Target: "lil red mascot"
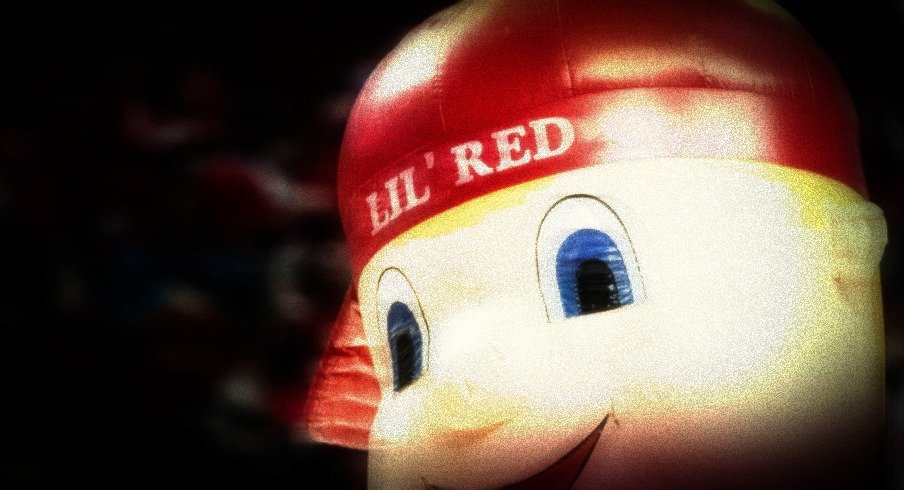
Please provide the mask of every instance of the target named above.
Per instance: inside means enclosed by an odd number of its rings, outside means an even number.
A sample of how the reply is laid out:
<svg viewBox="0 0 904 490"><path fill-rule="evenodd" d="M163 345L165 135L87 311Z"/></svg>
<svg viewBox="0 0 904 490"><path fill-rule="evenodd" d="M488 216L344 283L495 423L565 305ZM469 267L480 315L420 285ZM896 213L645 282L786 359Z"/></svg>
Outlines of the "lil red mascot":
<svg viewBox="0 0 904 490"><path fill-rule="evenodd" d="M650 1L646 0L480 0L459 3L422 23L382 61L363 88L351 114L340 158L338 192L355 278L314 381L305 416L312 439L369 450L368 484L380 488L557 488L830 486L870 481L879 463L884 403L884 341L877 266L886 241L883 213L868 201L859 157L857 120L843 83L825 55L785 10L761 0Z"/></svg>

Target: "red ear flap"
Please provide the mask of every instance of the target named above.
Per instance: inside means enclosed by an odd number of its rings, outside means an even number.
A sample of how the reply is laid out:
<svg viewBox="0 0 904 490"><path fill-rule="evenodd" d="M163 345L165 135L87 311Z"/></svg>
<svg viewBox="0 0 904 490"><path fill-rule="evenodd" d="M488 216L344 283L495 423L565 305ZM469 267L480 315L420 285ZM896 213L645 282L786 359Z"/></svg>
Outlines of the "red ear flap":
<svg viewBox="0 0 904 490"><path fill-rule="evenodd" d="M304 409L304 421L309 437L315 441L367 450L370 430L376 411L379 398L379 386L374 372L373 363L365 336L355 287L353 284L349 289L331 333L330 341L316 371Z"/></svg>

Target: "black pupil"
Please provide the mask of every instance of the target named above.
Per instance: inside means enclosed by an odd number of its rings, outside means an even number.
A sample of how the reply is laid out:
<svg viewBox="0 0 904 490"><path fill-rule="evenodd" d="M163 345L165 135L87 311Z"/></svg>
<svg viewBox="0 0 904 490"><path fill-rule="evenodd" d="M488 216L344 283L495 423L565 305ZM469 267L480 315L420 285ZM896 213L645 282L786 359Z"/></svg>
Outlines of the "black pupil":
<svg viewBox="0 0 904 490"><path fill-rule="evenodd" d="M576 272L576 286L580 309L580 313L584 314L609 310L619 307L618 291L612 271L605 262L597 259L583 261Z"/></svg>
<svg viewBox="0 0 904 490"><path fill-rule="evenodd" d="M395 349L397 366L397 385L403 387L409 384L413 381L415 373L414 343L410 332L404 331L394 337L393 341Z"/></svg>

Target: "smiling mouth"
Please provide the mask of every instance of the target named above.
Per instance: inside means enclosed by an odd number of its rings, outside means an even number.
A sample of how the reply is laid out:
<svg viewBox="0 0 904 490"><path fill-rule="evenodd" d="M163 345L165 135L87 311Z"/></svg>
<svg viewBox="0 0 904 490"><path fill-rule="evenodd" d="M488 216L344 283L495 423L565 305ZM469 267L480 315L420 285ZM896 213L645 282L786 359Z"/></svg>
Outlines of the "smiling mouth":
<svg viewBox="0 0 904 490"><path fill-rule="evenodd" d="M546 489L563 490L571 488L577 480L587 463L601 436L602 432L610 417L610 412L602 420L583 440L558 460L543 470L521 481L501 487L506 490L517 490ZM431 485L424 481L426 489L441 490L441 487Z"/></svg>

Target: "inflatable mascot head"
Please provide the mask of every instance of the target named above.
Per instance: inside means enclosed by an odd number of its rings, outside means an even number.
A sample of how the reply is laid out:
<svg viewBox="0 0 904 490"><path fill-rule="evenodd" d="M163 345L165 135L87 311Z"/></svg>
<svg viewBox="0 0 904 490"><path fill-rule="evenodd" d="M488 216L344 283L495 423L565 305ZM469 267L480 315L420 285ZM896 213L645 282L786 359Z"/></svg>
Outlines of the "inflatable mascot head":
<svg viewBox="0 0 904 490"><path fill-rule="evenodd" d="M857 120L842 82L829 61L800 26L777 6L761 0L479 0L462 2L430 18L400 42L371 75L352 110L341 153L338 190L355 279L316 375L306 413L308 432L316 440L369 450L368 484L385 488L630 487L857 481L870 474L880 450L884 404L884 355L878 265L886 240L883 213L867 200L859 155Z"/></svg>

